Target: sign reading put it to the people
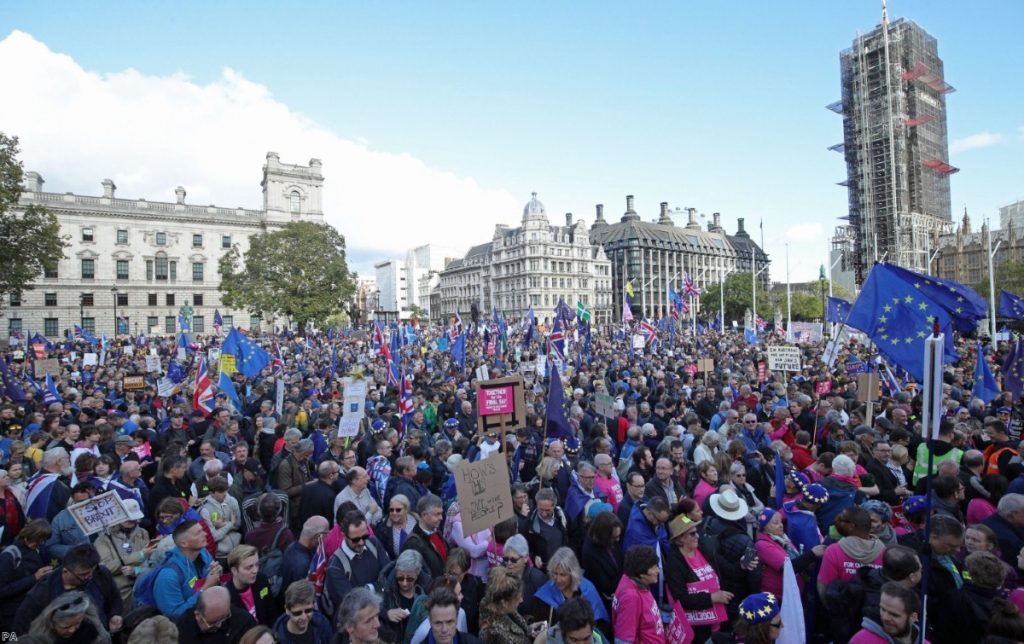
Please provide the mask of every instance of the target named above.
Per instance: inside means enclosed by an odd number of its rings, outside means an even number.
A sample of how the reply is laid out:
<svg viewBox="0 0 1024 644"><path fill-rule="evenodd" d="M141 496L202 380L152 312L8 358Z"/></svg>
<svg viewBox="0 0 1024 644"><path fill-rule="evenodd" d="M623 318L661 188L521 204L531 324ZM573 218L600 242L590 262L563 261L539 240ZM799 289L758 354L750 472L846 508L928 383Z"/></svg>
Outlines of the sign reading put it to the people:
<svg viewBox="0 0 1024 644"><path fill-rule="evenodd" d="M768 366L771 371L797 372L801 372L801 353L799 347L778 345L770 345L767 347L768 353Z"/></svg>
<svg viewBox="0 0 1024 644"><path fill-rule="evenodd" d="M508 467L503 453L495 452L489 458L474 462L463 461L454 472L464 534L470 535L495 526L499 523L514 516Z"/></svg>
<svg viewBox="0 0 1024 644"><path fill-rule="evenodd" d="M110 526L117 525L130 519L121 502L119 495L114 491L110 491L67 507L69 511L81 530L87 535L95 534Z"/></svg>

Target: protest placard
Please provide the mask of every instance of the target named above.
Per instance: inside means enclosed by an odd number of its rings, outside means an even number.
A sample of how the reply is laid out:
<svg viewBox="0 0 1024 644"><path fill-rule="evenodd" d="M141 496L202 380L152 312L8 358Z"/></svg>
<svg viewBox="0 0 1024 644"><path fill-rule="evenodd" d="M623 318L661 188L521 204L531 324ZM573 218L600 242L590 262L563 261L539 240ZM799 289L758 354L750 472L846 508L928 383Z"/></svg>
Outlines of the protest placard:
<svg viewBox="0 0 1024 644"><path fill-rule="evenodd" d="M492 527L501 522L514 516L508 467L502 452L495 452L489 458L474 462L463 461L455 470L456 487L461 511L463 531L467 536Z"/></svg>
<svg viewBox="0 0 1024 644"><path fill-rule="evenodd" d="M280 378L276 381L275 402L275 409L278 414L284 414L283 407L285 391L284 379Z"/></svg>
<svg viewBox="0 0 1024 644"><path fill-rule="evenodd" d="M632 342L634 350L642 350L645 348L646 340L645 336L640 334L634 334L632 337Z"/></svg>
<svg viewBox="0 0 1024 644"><path fill-rule="evenodd" d="M98 363L98 354L94 352L90 352L88 353L84 353L82 357L82 366L96 366Z"/></svg>
<svg viewBox="0 0 1024 644"><path fill-rule="evenodd" d="M55 358L39 360L34 361L34 378L44 378L48 371L51 375L55 376L60 374L60 365L59 360Z"/></svg>
<svg viewBox="0 0 1024 644"><path fill-rule="evenodd" d="M771 371L778 371L797 372L801 371L801 355L799 347L779 345L770 345L767 347L768 353L768 366Z"/></svg>
<svg viewBox="0 0 1024 644"><path fill-rule="evenodd" d="M161 370L161 362L159 357L150 355L145 357L146 368L147 372L154 373L159 373Z"/></svg>
<svg viewBox="0 0 1024 644"><path fill-rule="evenodd" d="M488 366L484 365L481 365L476 369L475 374L477 379L483 381L487 380L489 376Z"/></svg>
<svg viewBox="0 0 1024 644"><path fill-rule="evenodd" d="M129 520L128 515L122 504L118 493L112 490L81 502L68 506L68 510L79 527L88 536L99 532L109 526L114 526Z"/></svg>
<svg viewBox="0 0 1024 644"><path fill-rule="evenodd" d="M367 380L356 380L346 377L342 380L343 388L343 413L338 426L338 437L349 437L356 436L359 432L360 424L365 414L365 404L368 384Z"/></svg>
<svg viewBox="0 0 1024 644"><path fill-rule="evenodd" d="M168 397L173 395L176 385L170 378L164 377L159 380L157 384L158 390L158 396L163 397Z"/></svg>
<svg viewBox="0 0 1024 644"><path fill-rule="evenodd" d="M592 406L595 412L604 417L609 418L614 418L618 416L614 397L606 393L596 393Z"/></svg>
<svg viewBox="0 0 1024 644"><path fill-rule="evenodd" d="M219 358L219 371L228 375L232 375L237 372L236 363L236 357L231 354L221 354Z"/></svg>
<svg viewBox="0 0 1024 644"><path fill-rule="evenodd" d="M130 390L143 389L145 386L145 377L140 375L123 376L123 389Z"/></svg>
<svg viewBox="0 0 1024 644"><path fill-rule="evenodd" d="M526 426L525 401L525 380L520 374L507 377L476 382L478 431L482 434L511 431Z"/></svg>

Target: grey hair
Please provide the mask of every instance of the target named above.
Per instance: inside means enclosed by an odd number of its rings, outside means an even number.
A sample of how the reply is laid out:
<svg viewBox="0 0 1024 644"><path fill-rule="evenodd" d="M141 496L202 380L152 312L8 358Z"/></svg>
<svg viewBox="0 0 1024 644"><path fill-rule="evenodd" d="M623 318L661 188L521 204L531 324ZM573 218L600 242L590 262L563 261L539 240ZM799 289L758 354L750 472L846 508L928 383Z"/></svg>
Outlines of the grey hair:
<svg viewBox="0 0 1024 644"><path fill-rule="evenodd" d="M397 559L395 563L395 571L414 572L419 573L423 566L424 561L422 555L415 550L410 549L402 552Z"/></svg>
<svg viewBox="0 0 1024 644"><path fill-rule="evenodd" d="M746 471L746 467L741 463L733 463L730 467L730 476L743 472L744 474Z"/></svg>
<svg viewBox="0 0 1024 644"><path fill-rule="evenodd" d="M548 568L549 578L553 579L552 575L556 572L564 573L569 575L571 579L571 589L573 593L578 589L583 577L583 573L577 558L572 549L568 547L560 547L552 556L548 564Z"/></svg>
<svg viewBox="0 0 1024 644"><path fill-rule="evenodd" d="M838 455L833 459L832 468L835 473L844 476L854 476L856 472L856 465L850 457L843 455Z"/></svg>
<svg viewBox="0 0 1024 644"><path fill-rule="evenodd" d="M336 626L339 631L343 631L356 624L359 613L368 608L381 609L382 598L374 592L364 587L356 587L349 591L344 597L338 609Z"/></svg>
<svg viewBox="0 0 1024 644"><path fill-rule="evenodd" d="M504 552L507 553L511 550L517 554L524 556L529 554L529 547L526 539L523 535L515 534L507 539L504 546Z"/></svg>
<svg viewBox="0 0 1024 644"><path fill-rule="evenodd" d="M999 514L1005 518L1009 515L1017 511L1024 509L1024 494L1014 493L1008 493L1001 497L998 503L997 510Z"/></svg>
<svg viewBox="0 0 1024 644"><path fill-rule="evenodd" d="M61 447L55 447L48 449L44 452L41 463L44 466L50 466L55 465L63 458L68 458L70 461L70 456L65 448Z"/></svg>
<svg viewBox="0 0 1024 644"><path fill-rule="evenodd" d="M396 501L400 504L404 506L407 511L410 510L411 503L407 496L403 494L396 494L392 496L391 501Z"/></svg>
<svg viewBox="0 0 1024 644"><path fill-rule="evenodd" d="M593 473L596 469L594 465L590 463L585 461L580 461L577 467L577 473L582 474Z"/></svg>
<svg viewBox="0 0 1024 644"><path fill-rule="evenodd" d="M717 432L707 431L702 438L701 443L709 447L716 446L720 444L720 437Z"/></svg>
<svg viewBox="0 0 1024 644"><path fill-rule="evenodd" d="M439 497L431 493L427 493L421 497L418 501L416 509L417 513L422 515L426 511L436 508L443 508L443 502Z"/></svg>
<svg viewBox="0 0 1024 644"><path fill-rule="evenodd" d="M53 641L53 627L55 622L62 621L84 614L86 620L90 621L97 628L97 632L103 632L104 628L99 619L97 608L88 594L82 591L70 591L62 594L52 600L46 607L31 623L28 634L44 638L48 641Z"/></svg>
<svg viewBox="0 0 1024 644"><path fill-rule="evenodd" d="M719 404L719 411L727 411L731 409L731 403L727 402L728 401L724 401Z"/></svg>
<svg viewBox="0 0 1024 644"><path fill-rule="evenodd" d="M594 465L599 466L613 463L613 460L610 455L601 453L594 455Z"/></svg>
<svg viewBox="0 0 1024 644"><path fill-rule="evenodd" d="M204 464L203 469L205 474L209 474L210 472L215 470L219 472L223 470L223 464L217 457L208 461Z"/></svg>
<svg viewBox="0 0 1024 644"><path fill-rule="evenodd" d="M286 430L283 437L287 440L302 439L302 432L297 428L292 427Z"/></svg>
<svg viewBox="0 0 1024 644"><path fill-rule="evenodd" d="M314 451L313 442L309 439L301 439L298 443L295 449L295 454L301 454L310 453Z"/></svg>

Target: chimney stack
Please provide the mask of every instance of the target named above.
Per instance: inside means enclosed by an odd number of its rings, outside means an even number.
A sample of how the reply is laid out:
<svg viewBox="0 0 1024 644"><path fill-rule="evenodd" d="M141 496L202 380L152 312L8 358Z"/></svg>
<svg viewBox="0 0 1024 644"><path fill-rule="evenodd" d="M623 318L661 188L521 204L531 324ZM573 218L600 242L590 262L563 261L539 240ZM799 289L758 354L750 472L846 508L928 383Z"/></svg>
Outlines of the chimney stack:
<svg viewBox="0 0 1024 644"><path fill-rule="evenodd" d="M713 228L716 232L721 230L720 216L720 212L713 212Z"/></svg>
<svg viewBox="0 0 1024 644"><path fill-rule="evenodd" d="M105 179L102 181L103 193L103 198L113 199L116 191L116 186L111 179Z"/></svg>
<svg viewBox="0 0 1024 644"><path fill-rule="evenodd" d="M26 192L41 192L44 181L40 174L34 171L29 171L24 174L24 183Z"/></svg>
<svg viewBox="0 0 1024 644"><path fill-rule="evenodd" d="M179 186L175 188L176 203L180 205L185 203L186 192L185 187Z"/></svg>
<svg viewBox="0 0 1024 644"><path fill-rule="evenodd" d="M565 214L566 226L568 227L572 227L573 225L573 216L571 212Z"/></svg>
<svg viewBox="0 0 1024 644"><path fill-rule="evenodd" d="M596 221L604 221L603 212L603 204L596 204Z"/></svg>
<svg viewBox="0 0 1024 644"><path fill-rule="evenodd" d="M657 223L663 225L673 225L673 222L668 210L668 202L661 202L660 207L660 215Z"/></svg>
<svg viewBox="0 0 1024 644"><path fill-rule="evenodd" d="M627 195L626 200L627 206L627 210L626 214L635 214L634 205L634 195Z"/></svg>
<svg viewBox="0 0 1024 644"><path fill-rule="evenodd" d="M688 213L688 220L687 227L700 227L696 220L696 216L697 208L690 207L686 209Z"/></svg>
<svg viewBox="0 0 1024 644"><path fill-rule="evenodd" d="M745 219L743 217L739 217L737 221L738 223L738 227L737 234L745 233L744 224Z"/></svg>

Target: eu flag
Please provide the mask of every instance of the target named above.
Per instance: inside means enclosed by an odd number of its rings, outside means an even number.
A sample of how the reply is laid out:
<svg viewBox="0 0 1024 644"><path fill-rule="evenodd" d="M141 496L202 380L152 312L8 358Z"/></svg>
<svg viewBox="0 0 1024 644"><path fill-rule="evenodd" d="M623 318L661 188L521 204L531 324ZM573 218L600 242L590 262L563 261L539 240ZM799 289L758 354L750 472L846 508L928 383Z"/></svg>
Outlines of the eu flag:
<svg viewBox="0 0 1024 644"><path fill-rule="evenodd" d="M260 347L252 340L240 333L237 328L232 328L222 346L221 353L235 356L235 362L237 370L247 377L252 378L258 375L264 367L271 363L271 357L269 353Z"/></svg>
<svg viewBox="0 0 1024 644"><path fill-rule="evenodd" d="M460 333L451 345L451 354L453 358L460 367L460 371L465 372L465 354L466 350L464 333Z"/></svg>
<svg viewBox="0 0 1024 644"><path fill-rule="evenodd" d="M573 433L567 419L564 406L564 392L557 365L551 364L550 369L551 375L549 392L546 410L546 438L555 438L562 440L572 437Z"/></svg>
<svg viewBox="0 0 1024 644"><path fill-rule="evenodd" d="M1000 393L994 377L988 363L985 349L983 344L979 341L977 344L976 359L976 365L974 375L974 382L972 392L972 398L979 398L987 404L989 403Z"/></svg>
<svg viewBox="0 0 1024 644"><path fill-rule="evenodd" d="M18 384L17 380L2 357L0 357L0 380L2 380L3 388L1 391L7 395L11 400L17 403L25 403L28 397L22 387Z"/></svg>
<svg viewBox="0 0 1024 644"><path fill-rule="evenodd" d="M852 304L844 299L830 296L827 300L826 321L832 323L845 323L851 310Z"/></svg>
<svg viewBox="0 0 1024 644"><path fill-rule="evenodd" d="M225 372L221 371L219 375L218 384L220 391L226 395L234 407L236 412L242 412L242 406L235 387L229 376Z"/></svg>
<svg viewBox="0 0 1024 644"><path fill-rule="evenodd" d="M1004 376L1003 385L1004 391L1008 391L1012 392L1014 400L1018 399L1024 387L1024 340L1018 339L1015 343L1013 348L1003 365Z"/></svg>
<svg viewBox="0 0 1024 644"><path fill-rule="evenodd" d="M865 333L877 346L879 350L891 363L903 368L919 382L923 381L924 367L924 342L936 321L945 335L945 353L947 362L955 362L959 359L953 347L953 319L945 307L960 297L947 291L931 289L930 293L943 296L939 302L922 288L930 278L887 264L881 263L875 265L864 284L861 294L853 305L846 321L848 325Z"/></svg>
<svg viewBox="0 0 1024 644"><path fill-rule="evenodd" d="M1001 317L1005 317L1017 320L1024 320L1024 298L1021 298L1005 290L1001 290L999 304L997 314Z"/></svg>
<svg viewBox="0 0 1024 644"><path fill-rule="evenodd" d="M988 305L980 295L968 286L949 280L919 274L907 269L888 264L881 264L896 278L911 285L947 312L956 330L963 332L972 332L976 330L978 321L988 316ZM854 328L859 328L851 323Z"/></svg>

